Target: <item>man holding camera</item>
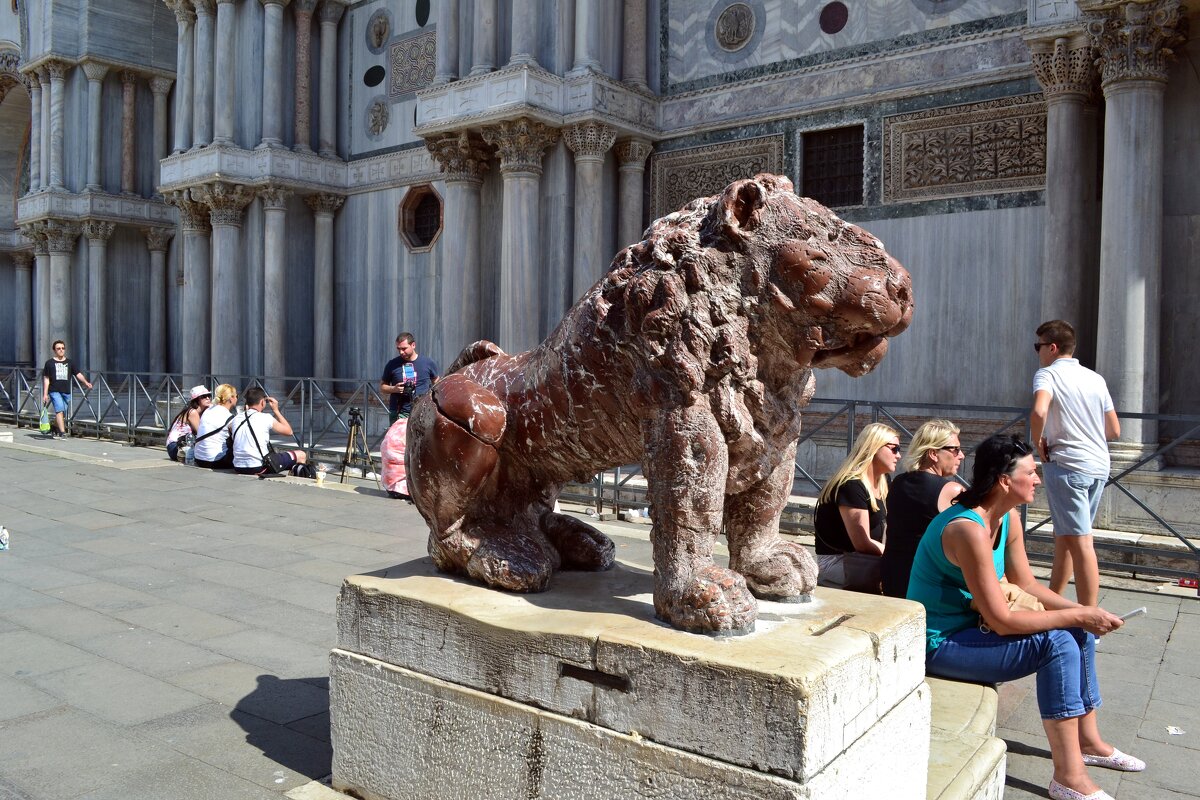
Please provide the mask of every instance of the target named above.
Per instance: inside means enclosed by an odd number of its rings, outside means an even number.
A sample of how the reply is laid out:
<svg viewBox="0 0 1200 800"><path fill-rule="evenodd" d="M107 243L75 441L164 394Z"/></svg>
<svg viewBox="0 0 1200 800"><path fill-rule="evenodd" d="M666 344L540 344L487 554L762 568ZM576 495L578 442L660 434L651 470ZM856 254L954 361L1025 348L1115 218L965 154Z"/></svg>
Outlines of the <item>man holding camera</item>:
<svg viewBox="0 0 1200 800"><path fill-rule="evenodd" d="M399 418L407 418L411 412L414 399L429 392L433 384L438 379L438 368L433 359L417 354L415 338L412 333L404 332L397 337L395 344L398 356L390 360L385 367L380 386L381 392L389 398L389 425Z"/></svg>

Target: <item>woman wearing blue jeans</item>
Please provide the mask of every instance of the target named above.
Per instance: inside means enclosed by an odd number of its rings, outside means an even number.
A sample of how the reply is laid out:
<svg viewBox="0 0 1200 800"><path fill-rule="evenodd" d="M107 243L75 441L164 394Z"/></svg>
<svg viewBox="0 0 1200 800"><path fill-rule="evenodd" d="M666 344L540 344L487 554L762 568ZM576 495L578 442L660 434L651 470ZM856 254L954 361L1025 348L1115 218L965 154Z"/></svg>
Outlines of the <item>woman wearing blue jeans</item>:
<svg viewBox="0 0 1200 800"><path fill-rule="evenodd" d="M907 598L923 603L927 613L927 673L953 679L987 683L1013 680L1037 672L1037 698L1055 768L1048 795L1055 800L1112 800L1089 778L1088 765L1127 771L1142 771L1145 763L1116 749L1100 736L1095 710L1102 704L1094 665L1095 638L1123 625L1120 618L1100 608L1080 606L1038 584L1028 565L1017 506L1032 502L1039 479L1030 446L1015 436L997 436L985 440L976 451L972 486L931 523L919 545L909 583ZM1004 577L1041 601L1045 611L1010 610L1000 579ZM973 598L979 611L970 609Z"/></svg>

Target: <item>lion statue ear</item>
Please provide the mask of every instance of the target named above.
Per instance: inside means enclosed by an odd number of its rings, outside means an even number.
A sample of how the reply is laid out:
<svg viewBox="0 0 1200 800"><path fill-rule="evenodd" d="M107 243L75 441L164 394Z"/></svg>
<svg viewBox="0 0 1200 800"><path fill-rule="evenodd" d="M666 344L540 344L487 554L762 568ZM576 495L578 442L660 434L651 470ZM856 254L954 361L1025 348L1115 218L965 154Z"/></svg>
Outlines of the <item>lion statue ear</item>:
<svg viewBox="0 0 1200 800"><path fill-rule="evenodd" d="M727 187L718 202L718 210L721 217L720 229L730 240L737 242L744 241L758 225L759 212L766 203L767 195L765 187L756 179L745 179L734 182Z"/></svg>

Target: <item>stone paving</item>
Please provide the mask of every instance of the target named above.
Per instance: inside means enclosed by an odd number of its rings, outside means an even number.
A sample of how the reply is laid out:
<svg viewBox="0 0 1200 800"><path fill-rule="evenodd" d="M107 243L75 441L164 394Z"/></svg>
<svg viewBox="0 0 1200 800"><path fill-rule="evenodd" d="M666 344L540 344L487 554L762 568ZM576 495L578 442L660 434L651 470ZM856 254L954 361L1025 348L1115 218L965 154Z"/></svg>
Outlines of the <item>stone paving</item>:
<svg viewBox="0 0 1200 800"><path fill-rule="evenodd" d="M0 519L12 534L11 550L0 553L0 800L220 799L273 798L329 773L328 653L334 642L334 604L343 576L424 558L426 530L415 510L360 481L318 489L311 481L250 478L183 467L167 461L162 450L80 439L52 442L27 429L0 428L14 433L14 443L0 443ZM1144 604L1151 612L1100 642L1104 729L1118 746L1148 759L1152 768L1138 776L1093 770L1099 782L1119 799L1200 797L1196 751L1200 746L1200 661L1190 656L1200 644L1200 603L1190 598L1136 591L1137 582L1107 580L1103 603L1120 612ZM1045 797L1051 769L1030 679L1001 687L1000 735L1010 743L1007 798ZM601 524L614 537L621 560L646 567L650 558L645 525ZM1178 725L1186 734L1168 736L1166 725Z"/></svg>

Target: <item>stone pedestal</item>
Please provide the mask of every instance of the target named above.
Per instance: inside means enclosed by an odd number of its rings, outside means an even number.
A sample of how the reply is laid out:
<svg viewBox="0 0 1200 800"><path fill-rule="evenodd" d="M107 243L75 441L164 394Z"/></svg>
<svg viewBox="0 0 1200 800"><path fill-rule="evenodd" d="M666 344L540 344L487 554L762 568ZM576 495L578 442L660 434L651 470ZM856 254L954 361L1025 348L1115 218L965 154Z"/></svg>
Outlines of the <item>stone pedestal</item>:
<svg viewBox="0 0 1200 800"><path fill-rule="evenodd" d="M930 733L930 698L924 679L924 624L919 605L822 589L811 604L762 604L756 633L719 640L677 631L653 619L651 575L622 565L607 573L559 573L550 592L533 595L506 594L435 574L427 559L390 569L381 576L353 576L344 583L338 605L338 646L331 655L330 688L334 788L359 797L393 800L424 797L735 798L883 797L925 799Z"/></svg>

